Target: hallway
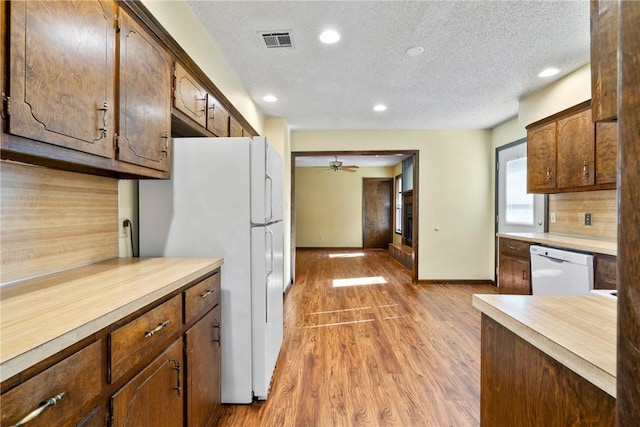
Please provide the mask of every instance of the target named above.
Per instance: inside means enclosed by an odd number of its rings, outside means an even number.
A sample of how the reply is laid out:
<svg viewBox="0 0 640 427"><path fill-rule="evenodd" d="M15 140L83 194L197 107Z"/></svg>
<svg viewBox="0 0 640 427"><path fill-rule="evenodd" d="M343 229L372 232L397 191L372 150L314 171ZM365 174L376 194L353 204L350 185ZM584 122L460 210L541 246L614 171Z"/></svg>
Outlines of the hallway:
<svg viewBox="0 0 640 427"><path fill-rule="evenodd" d="M305 250L297 251L297 280L285 296L285 336L268 401L250 405L226 406L220 425L229 426L479 426L480 350L480 313L471 306L471 294L476 293L495 293L496 287L484 285L411 285L409 272L382 250Z"/></svg>

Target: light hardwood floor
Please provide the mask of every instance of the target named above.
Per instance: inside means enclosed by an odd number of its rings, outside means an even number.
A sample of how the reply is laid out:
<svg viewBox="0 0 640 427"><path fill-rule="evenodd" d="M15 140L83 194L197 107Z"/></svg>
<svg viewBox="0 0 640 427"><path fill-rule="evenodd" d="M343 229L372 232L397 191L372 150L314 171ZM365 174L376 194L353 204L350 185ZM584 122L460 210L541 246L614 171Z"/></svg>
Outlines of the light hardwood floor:
<svg viewBox="0 0 640 427"><path fill-rule="evenodd" d="M480 314L471 304L472 293L496 293L496 288L488 285L411 285L409 273L384 251L298 250L297 255L297 278L285 297L285 335L268 400L247 405L226 405L220 426L479 426L480 372ZM334 282L335 279L362 279L363 283L385 281L380 284L359 284ZM351 256L331 258L335 254L346 254Z"/></svg>

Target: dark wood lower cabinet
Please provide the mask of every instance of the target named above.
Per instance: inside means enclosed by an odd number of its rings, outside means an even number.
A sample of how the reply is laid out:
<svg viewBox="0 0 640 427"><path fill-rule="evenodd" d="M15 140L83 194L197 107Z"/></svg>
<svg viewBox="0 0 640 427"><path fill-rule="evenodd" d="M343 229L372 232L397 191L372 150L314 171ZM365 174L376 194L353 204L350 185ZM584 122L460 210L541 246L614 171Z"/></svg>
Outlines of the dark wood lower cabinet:
<svg viewBox="0 0 640 427"><path fill-rule="evenodd" d="M186 410L188 427L203 427L211 425L213 419L218 417L222 408L221 404L220 371L220 306L218 305L194 325L185 333L186 375L187 397L186 395L187 406Z"/></svg>
<svg viewBox="0 0 640 427"><path fill-rule="evenodd" d="M542 352L484 314L482 318L481 343L481 426L613 426L615 421L615 399L562 364Z"/></svg>
<svg viewBox="0 0 640 427"><path fill-rule="evenodd" d="M519 294L528 295L532 294L532 289L530 276L530 255L529 251L531 244L527 242L501 237L499 240L499 268L498 281L499 293L504 294Z"/></svg>
<svg viewBox="0 0 640 427"><path fill-rule="evenodd" d="M182 340L178 339L168 348L128 382L117 392L111 397L112 425L137 427L148 426L178 427L183 425L183 388Z"/></svg>

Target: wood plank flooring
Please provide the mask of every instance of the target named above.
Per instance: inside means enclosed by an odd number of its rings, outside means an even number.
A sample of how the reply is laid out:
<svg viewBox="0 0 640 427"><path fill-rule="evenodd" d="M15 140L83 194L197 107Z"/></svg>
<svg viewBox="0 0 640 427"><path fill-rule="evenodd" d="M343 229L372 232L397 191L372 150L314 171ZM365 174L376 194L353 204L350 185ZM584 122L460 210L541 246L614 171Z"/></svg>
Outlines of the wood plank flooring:
<svg viewBox="0 0 640 427"><path fill-rule="evenodd" d="M285 299L285 335L268 400L247 405L226 405L219 426L478 426L480 417L480 313L470 305L472 293L496 293L496 288L488 285L411 285L409 272L382 250L297 250L297 281L289 290Z"/></svg>

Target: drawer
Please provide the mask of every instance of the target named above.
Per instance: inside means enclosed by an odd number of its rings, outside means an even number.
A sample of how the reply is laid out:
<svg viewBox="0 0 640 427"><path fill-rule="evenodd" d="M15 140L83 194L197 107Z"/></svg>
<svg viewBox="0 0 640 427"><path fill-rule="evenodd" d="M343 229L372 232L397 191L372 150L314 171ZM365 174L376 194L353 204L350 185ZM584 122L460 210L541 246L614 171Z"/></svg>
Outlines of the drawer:
<svg viewBox="0 0 640 427"><path fill-rule="evenodd" d="M74 425L83 418L93 409L87 406L101 393L102 381L102 348L100 340L77 352L32 378L3 394L1 398L2 404L2 410L0 425L7 426L16 424L51 399L56 403L46 407L26 425L30 427L62 425ZM61 396L58 401L57 396Z"/></svg>
<svg viewBox="0 0 640 427"><path fill-rule="evenodd" d="M529 250L531 243L523 241L511 239L504 238L500 238L499 243L500 250L500 254L505 255L516 257L524 259L530 259L530 254Z"/></svg>
<svg viewBox="0 0 640 427"><path fill-rule="evenodd" d="M175 297L135 319L109 334L110 366L110 382L113 383L131 368L140 362L146 360L172 336L178 333L181 327L181 295L176 295Z"/></svg>
<svg viewBox="0 0 640 427"><path fill-rule="evenodd" d="M184 290L185 306L185 325L190 323L220 303L220 273L215 274L200 282L185 291Z"/></svg>

